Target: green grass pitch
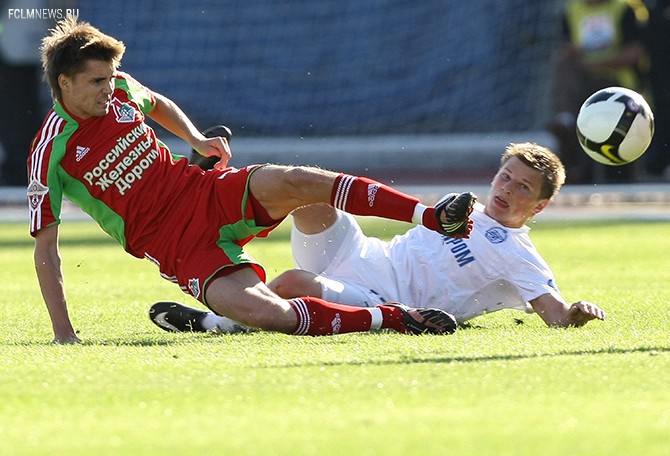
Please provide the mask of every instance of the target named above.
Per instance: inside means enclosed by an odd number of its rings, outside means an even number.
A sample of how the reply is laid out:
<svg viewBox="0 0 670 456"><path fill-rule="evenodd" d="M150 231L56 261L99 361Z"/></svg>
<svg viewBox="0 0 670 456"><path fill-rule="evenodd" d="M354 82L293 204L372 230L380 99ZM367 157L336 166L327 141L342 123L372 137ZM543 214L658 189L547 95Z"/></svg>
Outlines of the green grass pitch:
<svg viewBox="0 0 670 456"><path fill-rule="evenodd" d="M587 299L608 310L608 320L577 329L547 329L537 316L507 310L478 318L452 336L409 336L391 333L355 334L316 338L264 333L222 336L164 333L150 324L146 313L151 302L167 299L197 304L159 276L155 266L128 256L93 224L69 222L61 227L61 246L71 317L84 343L76 346L52 346L49 320L38 289L32 262L32 242L24 224L0 224L0 275L4 289L0 309L0 454L7 455L405 455L670 455L670 241L668 222L533 223L532 237L556 273L559 286L567 300ZM291 265L286 225L267 239L252 241L248 251L265 264L270 278ZM387 238L404 227L365 221L366 231Z"/></svg>

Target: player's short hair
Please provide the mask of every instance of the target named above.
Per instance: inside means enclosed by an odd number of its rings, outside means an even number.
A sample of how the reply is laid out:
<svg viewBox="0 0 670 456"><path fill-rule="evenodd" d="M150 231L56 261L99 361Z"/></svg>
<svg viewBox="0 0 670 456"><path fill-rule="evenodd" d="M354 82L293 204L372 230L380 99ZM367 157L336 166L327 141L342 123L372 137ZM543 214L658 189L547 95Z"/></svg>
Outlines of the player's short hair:
<svg viewBox="0 0 670 456"><path fill-rule="evenodd" d="M47 36L43 38L40 50L45 82L49 84L53 97L61 101L61 92L58 82L59 75L64 74L71 77L84 70L87 60L98 60L112 63L115 68L119 67L126 47L123 42L105 34L87 22L78 22L76 17L70 16L57 23Z"/></svg>
<svg viewBox="0 0 670 456"><path fill-rule="evenodd" d="M559 191L565 181L565 169L560 159L549 148L530 142L512 143L508 145L501 159L501 165L505 164L511 157L516 157L533 169L539 171L542 177L542 185L540 195L540 199L552 199Z"/></svg>

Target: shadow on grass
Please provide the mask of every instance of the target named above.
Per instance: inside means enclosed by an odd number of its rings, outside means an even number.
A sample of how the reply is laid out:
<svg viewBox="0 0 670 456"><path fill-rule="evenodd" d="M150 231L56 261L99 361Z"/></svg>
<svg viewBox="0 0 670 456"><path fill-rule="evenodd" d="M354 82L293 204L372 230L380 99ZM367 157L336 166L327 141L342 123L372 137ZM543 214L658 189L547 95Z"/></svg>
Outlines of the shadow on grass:
<svg viewBox="0 0 670 456"><path fill-rule="evenodd" d="M574 356L588 356L612 354L616 355L631 354L646 354L653 356L670 352L670 346L615 348L614 347L584 350L566 350L551 353L499 354L480 356L474 354L470 356L445 356L409 358L403 355L397 359L365 360L318 360L292 363L271 363L266 365L254 363L254 367L277 368L313 367L317 366L402 365L430 363L444 364L461 363L474 363L504 361L513 361ZM83 347L172 347L189 346L192 342L201 343L205 341L212 342L221 341L221 346L225 349L225 342L234 340L238 342L254 335L245 333L220 335L195 333L191 334L175 335L177 339L171 340L150 338L126 339L113 339L102 341L85 341L75 346ZM52 345L57 346L52 343L28 342L15 342L1 343L0 347L43 347ZM254 339L247 339L252 344ZM337 338L331 340L338 343Z"/></svg>
<svg viewBox="0 0 670 456"><path fill-rule="evenodd" d="M224 338L230 340L230 338L236 338L246 336L242 333L238 334L228 334L222 335L195 333L174 334L175 339L160 339L145 337L132 337L103 340L95 340L83 339L80 343L72 344L56 344L49 341L10 341L0 342L0 347L46 347L50 346L59 347L151 347L172 346L176 347L189 345L190 342L199 342Z"/></svg>
<svg viewBox="0 0 670 456"><path fill-rule="evenodd" d="M45 347L50 346L59 347L66 347L73 346L81 347L92 346L99 347L108 346L113 347L126 346L130 347L135 346L141 347L182 345L181 342L164 340L147 339L131 340L124 340L94 341L84 340L80 343L72 344L57 344L46 341L10 341L0 343L0 347Z"/></svg>
<svg viewBox="0 0 670 456"><path fill-rule="evenodd" d="M439 364L476 363L502 361L516 361L533 359L554 358L573 356L589 356L607 354L621 354L644 353L651 355L656 355L662 353L670 352L670 347L638 347L640 348L620 349L615 348L609 349L583 350L563 351L556 353L545 353L523 354L516 355L506 354L479 356L475 355L469 356L436 357L392 359L375 361L366 360L362 361L353 360L314 362L305 362L292 364L288 363L281 365L273 365L265 367L275 368L280 367L289 368L300 367L358 365L393 365L428 364L432 363Z"/></svg>
<svg viewBox="0 0 670 456"><path fill-rule="evenodd" d="M589 350L567 350L554 353L538 353L532 354L510 355L465 356L415 360L414 362L420 363L427 362L445 362L449 363L454 362L464 362L511 361L528 359L547 358L552 358L568 356L598 355L601 354L624 354L641 353L656 354L664 352L670 352L670 347L637 347L628 349L618 348L608 348Z"/></svg>

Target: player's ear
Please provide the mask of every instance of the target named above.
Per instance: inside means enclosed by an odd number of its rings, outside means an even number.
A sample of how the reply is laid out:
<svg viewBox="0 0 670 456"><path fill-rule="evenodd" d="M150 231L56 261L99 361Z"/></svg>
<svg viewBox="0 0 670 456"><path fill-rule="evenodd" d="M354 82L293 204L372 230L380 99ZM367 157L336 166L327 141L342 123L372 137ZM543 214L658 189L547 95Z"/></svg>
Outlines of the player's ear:
<svg viewBox="0 0 670 456"><path fill-rule="evenodd" d="M70 78L66 75L63 73L59 74L59 75L57 79L59 87L60 87L61 91L68 91L70 86Z"/></svg>
<svg viewBox="0 0 670 456"><path fill-rule="evenodd" d="M550 201L549 199L541 199L536 205L533 209L533 215L536 215L546 208Z"/></svg>

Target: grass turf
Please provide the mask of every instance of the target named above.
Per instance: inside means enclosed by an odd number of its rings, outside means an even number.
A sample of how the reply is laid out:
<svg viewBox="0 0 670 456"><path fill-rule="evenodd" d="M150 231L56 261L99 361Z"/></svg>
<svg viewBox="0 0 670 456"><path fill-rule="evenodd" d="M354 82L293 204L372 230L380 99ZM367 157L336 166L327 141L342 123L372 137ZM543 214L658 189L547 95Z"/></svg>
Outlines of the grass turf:
<svg viewBox="0 0 670 456"><path fill-rule="evenodd" d="M556 274L558 283L567 300L587 299L601 304L608 312L608 320L577 329L548 329L537 316L507 310L480 317L452 336L408 336L390 333L356 334L317 338L264 333L226 336L163 333L152 325L145 314L155 300L172 299L196 305L171 284L160 279L153 264L128 257L92 223L66 223L61 230L61 246L71 317L84 343L76 346L52 346L47 312L39 294L32 263L32 243L23 224L0 224L0 277L5 288L0 309L0 454L15 455L44 454L151 455L155 454L402 455L413 454L542 455L661 455L670 452L670 374L670 258L668 223L537 223L531 235ZM248 250L266 265L270 278L291 265L286 225L268 239L251 242ZM404 226L365 223L366 232L387 238Z"/></svg>

